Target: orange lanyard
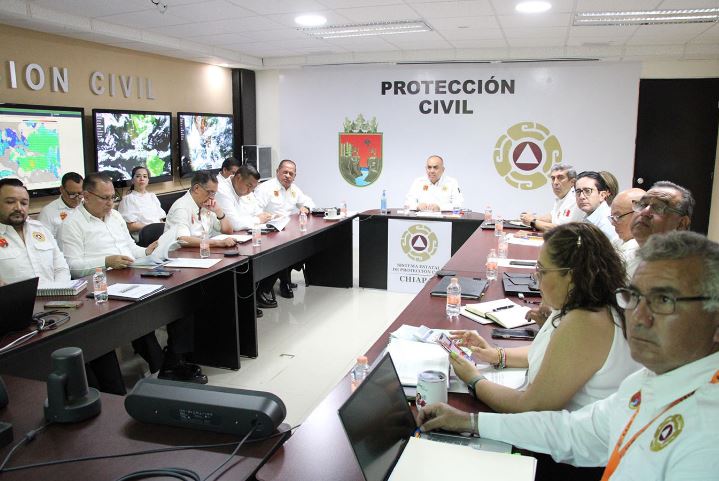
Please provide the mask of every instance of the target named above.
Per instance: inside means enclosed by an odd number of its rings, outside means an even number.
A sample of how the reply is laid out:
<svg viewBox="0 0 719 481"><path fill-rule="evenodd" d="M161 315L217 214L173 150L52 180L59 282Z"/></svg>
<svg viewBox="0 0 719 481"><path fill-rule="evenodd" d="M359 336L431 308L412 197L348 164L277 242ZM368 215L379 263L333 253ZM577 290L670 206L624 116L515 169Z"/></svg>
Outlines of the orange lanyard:
<svg viewBox="0 0 719 481"><path fill-rule="evenodd" d="M675 400L666 407L633 435L631 439L622 447L622 443L626 435L639 412L640 408L641 398L636 410L623 430L611 454L603 474L601 481L608 481L615 471L626 452L640 435L659 417L673 407L695 394L695 390ZM719 370L712 377L710 382L714 384L719 382ZM641 395L638 391L634 396Z"/></svg>

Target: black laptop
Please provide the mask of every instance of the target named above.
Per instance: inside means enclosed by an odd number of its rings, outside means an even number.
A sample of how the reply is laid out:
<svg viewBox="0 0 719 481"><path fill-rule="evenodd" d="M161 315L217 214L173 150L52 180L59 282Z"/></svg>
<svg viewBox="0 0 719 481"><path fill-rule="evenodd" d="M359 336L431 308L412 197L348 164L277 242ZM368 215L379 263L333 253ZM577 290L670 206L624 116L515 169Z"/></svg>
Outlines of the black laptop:
<svg viewBox="0 0 719 481"><path fill-rule="evenodd" d="M34 308L34 304L37 292L38 278L29 279L2 286L0 286L0 321L0 337L12 332L19 331L26 329L31 324Z"/></svg>

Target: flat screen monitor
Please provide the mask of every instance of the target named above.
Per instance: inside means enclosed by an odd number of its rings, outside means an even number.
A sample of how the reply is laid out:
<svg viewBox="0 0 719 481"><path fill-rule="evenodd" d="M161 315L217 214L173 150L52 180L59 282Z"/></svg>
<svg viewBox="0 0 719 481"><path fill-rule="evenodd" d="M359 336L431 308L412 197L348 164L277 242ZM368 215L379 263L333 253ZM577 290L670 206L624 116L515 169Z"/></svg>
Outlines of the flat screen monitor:
<svg viewBox="0 0 719 481"><path fill-rule="evenodd" d="M64 173L73 172L85 176L84 157L83 118L84 112L83 108L10 104L0 104L0 178L11 177L19 178L30 191L40 191L59 188Z"/></svg>
<svg viewBox="0 0 719 481"><path fill-rule="evenodd" d="M233 116L224 114L192 113L181 112L177 114L178 124L178 136L180 151L180 176L191 176L195 171L206 170L218 170L226 158L233 156Z"/></svg>
<svg viewBox="0 0 719 481"><path fill-rule="evenodd" d="M95 137L96 168L98 172L106 172L117 182L130 180L132 169L136 166L141 165L146 167L150 173L150 182L168 181L172 179L171 113L167 112L105 110L93 109L93 125Z"/></svg>

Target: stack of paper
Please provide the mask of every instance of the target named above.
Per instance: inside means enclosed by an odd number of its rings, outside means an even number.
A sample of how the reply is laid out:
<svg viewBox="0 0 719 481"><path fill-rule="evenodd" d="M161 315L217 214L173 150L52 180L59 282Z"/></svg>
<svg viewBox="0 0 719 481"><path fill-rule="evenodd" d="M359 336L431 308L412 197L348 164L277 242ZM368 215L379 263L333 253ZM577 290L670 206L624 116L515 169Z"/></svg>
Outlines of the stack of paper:
<svg viewBox="0 0 719 481"><path fill-rule="evenodd" d="M388 345L387 350L390 354L395 365L400 381L403 386L416 386L418 375L422 372L429 370L438 371L445 373L449 379L449 369L450 365L448 353L438 344L432 343L418 342L399 339L395 339Z"/></svg>
<svg viewBox="0 0 719 481"><path fill-rule="evenodd" d="M137 301L143 299L160 290L164 289L164 286L160 284L127 284L117 283L108 286L108 297L111 299Z"/></svg>

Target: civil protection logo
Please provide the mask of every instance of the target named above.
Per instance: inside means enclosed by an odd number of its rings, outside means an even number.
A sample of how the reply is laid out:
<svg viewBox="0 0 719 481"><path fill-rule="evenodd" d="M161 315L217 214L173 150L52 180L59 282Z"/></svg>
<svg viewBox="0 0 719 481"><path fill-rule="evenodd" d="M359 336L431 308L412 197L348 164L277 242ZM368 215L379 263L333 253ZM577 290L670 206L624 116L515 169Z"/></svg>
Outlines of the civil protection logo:
<svg viewBox="0 0 719 481"><path fill-rule="evenodd" d="M376 118L366 121L363 115L359 114L353 122L346 117L343 124L343 132L339 132L339 170L343 178L351 185L357 187L369 186L379 178L382 170L382 156L383 134L377 131L378 127Z"/></svg>
<svg viewBox="0 0 719 481"><path fill-rule="evenodd" d="M493 159L495 168L508 184L518 189L525 190L532 190L540 188L548 182L548 176L552 165L560 163L562 159L562 151L558 140L544 125L534 122L521 122L512 126L497 140L493 154Z"/></svg>
<svg viewBox="0 0 719 481"><path fill-rule="evenodd" d="M682 431L684 426L684 421L681 414L675 414L667 417L659 426L656 430L653 438L650 444L650 449L655 452L659 451L676 439Z"/></svg>
<svg viewBox="0 0 719 481"><path fill-rule="evenodd" d="M409 227L402 235L400 241L403 252L412 260L418 262L423 262L428 260L436 253L438 246L438 237L430 228L425 225L420 224L416 224Z"/></svg>

